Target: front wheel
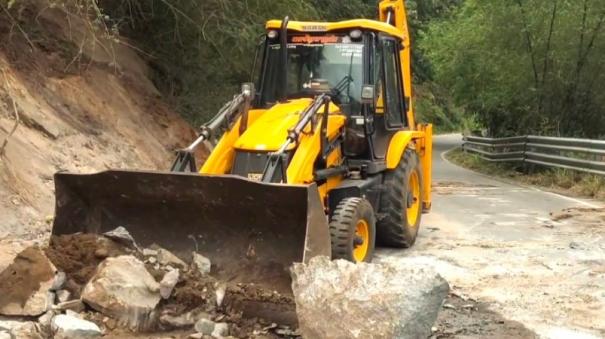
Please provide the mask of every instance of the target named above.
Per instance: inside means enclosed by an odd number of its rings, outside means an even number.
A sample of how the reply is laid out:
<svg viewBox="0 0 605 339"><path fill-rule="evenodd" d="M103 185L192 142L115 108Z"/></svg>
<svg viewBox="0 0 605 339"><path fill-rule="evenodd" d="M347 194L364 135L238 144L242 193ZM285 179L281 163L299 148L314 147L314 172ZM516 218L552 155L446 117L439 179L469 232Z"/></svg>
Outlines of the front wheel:
<svg viewBox="0 0 605 339"><path fill-rule="evenodd" d="M356 197L344 198L338 205L331 216L330 229L332 249L332 259L344 259L353 262L370 262L373 256L375 244L376 226L376 222L374 212L370 203L365 199Z"/></svg>

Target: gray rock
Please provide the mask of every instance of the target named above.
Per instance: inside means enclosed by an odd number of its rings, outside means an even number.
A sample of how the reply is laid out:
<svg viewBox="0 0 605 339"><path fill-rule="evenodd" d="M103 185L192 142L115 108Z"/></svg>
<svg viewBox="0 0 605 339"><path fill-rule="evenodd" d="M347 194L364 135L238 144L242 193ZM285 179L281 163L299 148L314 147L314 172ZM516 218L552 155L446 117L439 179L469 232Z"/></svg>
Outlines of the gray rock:
<svg viewBox="0 0 605 339"><path fill-rule="evenodd" d="M55 274L55 276L53 284L50 289L52 291L56 291L61 289L64 285L66 281L66 275L65 273L61 271L57 271Z"/></svg>
<svg viewBox="0 0 605 339"><path fill-rule="evenodd" d="M216 338L221 338L225 337L229 335L229 325L226 323L216 323L214 329L210 335Z"/></svg>
<svg viewBox="0 0 605 339"><path fill-rule="evenodd" d="M40 248L34 247L28 247L17 255L11 264L0 273L0 308L0 314L11 316L38 316L46 312L54 304L54 294L49 292L55 282L55 275L56 269Z"/></svg>
<svg viewBox="0 0 605 339"><path fill-rule="evenodd" d="M219 307L221 306L225 296L226 292L226 284L224 283L218 283L215 289L216 301L217 306Z"/></svg>
<svg viewBox="0 0 605 339"><path fill-rule="evenodd" d="M85 304L79 299L73 299L75 300L70 300L65 302L61 302L56 305L52 308L54 309L64 311L70 310L79 313L84 311L85 309Z"/></svg>
<svg viewBox="0 0 605 339"><path fill-rule="evenodd" d="M397 266L389 264L382 265L361 263L357 264L341 260L331 261L326 257L315 257L307 264L295 264L292 269L293 283L292 283L300 329L303 337L310 338L427 338L449 290L447 282L434 270L403 259Z"/></svg>
<svg viewBox="0 0 605 339"><path fill-rule="evenodd" d="M148 257L153 256L157 256L158 253L157 250L146 248L145 247L142 251L143 256Z"/></svg>
<svg viewBox="0 0 605 339"><path fill-rule="evenodd" d="M160 283L160 294L163 299L168 299L172 293L173 290L179 280L179 269L174 269L174 270L167 272L164 276Z"/></svg>
<svg viewBox="0 0 605 339"><path fill-rule="evenodd" d="M22 326L28 322L28 321L17 320L13 318L8 318L0 317L0 331L4 331L9 332L13 329L17 327Z"/></svg>
<svg viewBox="0 0 605 339"><path fill-rule="evenodd" d="M120 256L113 258L108 258L99 265L95 274L83 289L82 300L93 309L117 320L121 326L126 326L135 331L149 329L153 324L156 318L155 308L161 297L159 292L160 286L146 269L142 262L133 256Z"/></svg>
<svg viewBox="0 0 605 339"><path fill-rule="evenodd" d="M68 315L56 315L52 321L52 328L55 335L54 339L66 339L89 338L99 337L103 334L98 326L92 322Z"/></svg>
<svg viewBox="0 0 605 339"><path fill-rule="evenodd" d="M192 252L192 266L199 272L203 275L206 275L210 273L211 269L211 260L206 257L197 253L198 252Z"/></svg>
<svg viewBox="0 0 605 339"><path fill-rule="evenodd" d="M55 311L51 311L53 310L47 312L38 318L38 323L42 332L43 332L45 337L51 337L52 332L51 329L52 320L56 315Z"/></svg>
<svg viewBox="0 0 605 339"><path fill-rule="evenodd" d="M186 263L179 258L171 252L167 250L162 248L158 248L157 251L158 252L157 257L158 263L165 266L168 265L173 266L177 266L181 268L185 268L187 266Z"/></svg>
<svg viewBox="0 0 605 339"><path fill-rule="evenodd" d="M71 294L68 290L59 290L55 292L57 301L60 303L62 303L66 302L70 300Z"/></svg>
<svg viewBox="0 0 605 339"><path fill-rule="evenodd" d="M209 315L198 310L194 310L185 313L177 315L170 313L164 313L160 316L159 320L161 325L165 328L171 329L188 328L193 327L198 319L203 318L209 318Z"/></svg>
<svg viewBox="0 0 605 339"><path fill-rule="evenodd" d="M212 321L203 317L196 322L194 327L197 332L206 335L210 335L213 333L216 324Z"/></svg>
<svg viewBox="0 0 605 339"><path fill-rule="evenodd" d="M44 338L40 332L36 323L32 321L19 320L9 319L0 318L0 332L5 332L9 334L10 338L17 339L33 339Z"/></svg>
<svg viewBox="0 0 605 339"><path fill-rule="evenodd" d="M10 331L10 333L13 339L42 339L43 335L40 332L37 324L33 322L27 322L20 326L15 328Z"/></svg>
<svg viewBox="0 0 605 339"><path fill-rule="evenodd" d="M46 309L45 311L51 310L53 306L56 302L56 294L52 291L48 291L47 294L47 298Z"/></svg>
<svg viewBox="0 0 605 339"><path fill-rule="evenodd" d="M134 239L128 231L124 227L120 226L113 230L103 233L104 236L128 247L136 250L140 252L141 250L136 243Z"/></svg>
<svg viewBox="0 0 605 339"><path fill-rule="evenodd" d="M65 313L67 315L77 318L83 319L83 316L78 312L77 312L70 310L66 310Z"/></svg>

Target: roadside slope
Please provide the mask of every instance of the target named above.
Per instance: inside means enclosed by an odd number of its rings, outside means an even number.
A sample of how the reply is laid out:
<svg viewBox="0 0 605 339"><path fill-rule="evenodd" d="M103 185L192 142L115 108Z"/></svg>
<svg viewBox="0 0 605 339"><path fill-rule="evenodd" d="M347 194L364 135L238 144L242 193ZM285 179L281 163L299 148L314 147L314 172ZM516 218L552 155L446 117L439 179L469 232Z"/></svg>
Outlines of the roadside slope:
<svg viewBox="0 0 605 339"><path fill-rule="evenodd" d="M112 168L165 169L170 165L172 150L182 146L194 137L193 129L165 104L149 78L146 64L125 44L90 29L89 23L60 8L51 8L46 1L28 1L13 19L0 18L0 144L15 126L15 107L20 120L14 134L9 137L0 165L0 238L33 238L46 233L49 228L48 218L54 211L53 174L58 171L91 172ZM27 33L20 31L21 27L30 27Z"/></svg>

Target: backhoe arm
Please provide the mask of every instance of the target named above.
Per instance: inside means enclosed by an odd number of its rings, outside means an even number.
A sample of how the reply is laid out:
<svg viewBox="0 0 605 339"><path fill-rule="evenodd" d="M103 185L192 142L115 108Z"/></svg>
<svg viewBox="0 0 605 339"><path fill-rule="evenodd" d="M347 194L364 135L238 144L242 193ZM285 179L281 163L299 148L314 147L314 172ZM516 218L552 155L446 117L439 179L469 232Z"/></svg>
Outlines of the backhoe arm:
<svg viewBox="0 0 605 339"><path fill-rule="evenodd" d="M403 48L400 52L401 71L404 87L404 92L406 99L409 102L407 116L410 126L416 126L416 121L414 111L411 62L411 40L410 36L406 9L404 0L384 0L379 3L379 20L388 23L401 31L403 38Z"/></svg>

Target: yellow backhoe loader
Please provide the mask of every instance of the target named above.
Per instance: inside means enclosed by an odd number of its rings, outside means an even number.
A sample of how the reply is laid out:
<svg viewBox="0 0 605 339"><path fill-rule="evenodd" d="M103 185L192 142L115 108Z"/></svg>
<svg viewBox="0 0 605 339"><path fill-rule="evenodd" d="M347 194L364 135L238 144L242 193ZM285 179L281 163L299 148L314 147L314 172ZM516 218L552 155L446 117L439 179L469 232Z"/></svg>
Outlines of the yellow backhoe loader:
<svg viewBox="0 0 605 339"><path fill-rule="evenodd" d="M404 248L414 245L422 215L431 208L431 174L432 126L416 123L412 98L411 47L404 0L385 0L379 3L379 20L354 20L328 23L275 20L266 23L266 33L257 52L255 82L242 85L242 92L233 98L210 122L201 127L199 138L188 148L179 152L170 172L151 172L114 170L93 174L56 173L56 214L53 227L53 235L87 232L100 233L123 225L143 246L155 243L185 257L195 250L211 258L213 274L227 281L257 283L278 290L289 290L289 266L294 262L305 262L314 256L323 255L359 262L370 262L376 244ZM199 169L194 158L195 150L203 144L212 144L212 152Z"/></svg>

